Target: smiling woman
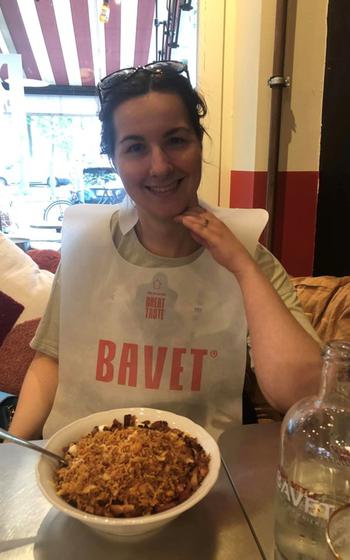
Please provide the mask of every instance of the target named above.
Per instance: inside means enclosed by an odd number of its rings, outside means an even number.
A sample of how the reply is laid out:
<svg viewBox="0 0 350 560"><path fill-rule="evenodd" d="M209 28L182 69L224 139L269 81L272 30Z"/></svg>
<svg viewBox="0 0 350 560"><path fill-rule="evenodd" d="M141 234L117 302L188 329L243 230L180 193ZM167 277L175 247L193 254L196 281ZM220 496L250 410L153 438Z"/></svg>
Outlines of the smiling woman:
<svg viewBox="0 0 350 560"><path fill-rule="evenodd" d="M173 236L169 228L169 218L173 218L188 208L197 204L197 192L201 177L203 127L200 120L206 115L206 106L204 101L192 87L188 78L181 74L188 71L184 64L173 61L169 63L162 62L148 65L141 69L122 70L104 78L99 85L101 105L100 118L102 122L101 148L114 164L130 197L137 204L139 215L143 216L136 228L139 237L146 248L154 252L155 247L148 227L144 228L142 223L153 218L167 220L167 231L169 236L176 238L179 234L179 226L174 222L170 223L177 236ZM186 254L190 254L195 247L192 237L188 236ZM165 251L159 247L155 252L166 257L169 248L168 243Z"/></svg>
<svg viewBox="0 0 350 560"><path fill-rule="evenodd" d="M241 422L243 389L248 329L257 378L263 392L273 406L282 412L302 396L311 393L318 384L320 369L320 351L316 336L300 308L286 273L278 262L258 241L267 219L266 211L210 208L196 197L201 177L203 128L200 121L206 110L205 103L189 83L184 64L164 61L143 67L115 72L101 81L99 88L102 127L101 148L118 172L129 196L128 201L121 209L103 206L71 207L65 215L61 268L56 277L50 303L32 345L40 353L28 372L10 431L31 438L44 426L45 437L71 421L89 413L119 406L148 406L167 409L190 417L217 437L232 423ZM33 407L33 393L39 396ZM52 367L47 375L47 359ZM32 388L46 387L41 393Z"/></svg>
<svg viewBox="0 0 350 560"><path fill-rule="evenodd" d="M138 206L139 211L150 219L154 214L158 218L169 220L197 203L197 192L201 175L201 143L192 129L182 100L175 94L151 92L143 96L126 102L116 109L114 116L116 135L116 142L113 160L128 193ZM138 136L132 133L138 130Z"/></svg>

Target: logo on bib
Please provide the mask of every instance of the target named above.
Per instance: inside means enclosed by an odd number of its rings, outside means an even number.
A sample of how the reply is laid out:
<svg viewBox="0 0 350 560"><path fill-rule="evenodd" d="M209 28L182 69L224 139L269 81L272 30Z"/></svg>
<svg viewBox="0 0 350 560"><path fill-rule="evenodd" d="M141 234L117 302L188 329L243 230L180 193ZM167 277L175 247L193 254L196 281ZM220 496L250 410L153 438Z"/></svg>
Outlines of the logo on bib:
<svg viewBox="0 0 350 560"><path fill-rule="evenodd" d="M114 380L120 385L127 385L131 387L143 386L147 389L158 389L167 385L170 390L179 391L186 390L200 392L204 362L209 353L207 349L199 348L168 347L164 346L155 347L151 345L142 346L135 343L125 342L118 346L113 340L100 340L98 346L96 368L96 380L107 383Z"/></svg>
<svg viewBox="0 0 350 560"><path fill-rule="evenodd" d="M144 315L147 320L164 320L166 316L167 306L173 307L177 298L177 294L173 290L169 289L167 276L163 273L157 273L153 278L152 282L146 286L144 286L145 290L144 303Z"/></svg>
<svg viewBox="0 0 350 560"><path fill-rule="evenodd" d="M166 299L164 294L155 295L153 292L149 292L146 297L145 304L145 315L146 319L157 319L164 320L165 303Z"/></svg>

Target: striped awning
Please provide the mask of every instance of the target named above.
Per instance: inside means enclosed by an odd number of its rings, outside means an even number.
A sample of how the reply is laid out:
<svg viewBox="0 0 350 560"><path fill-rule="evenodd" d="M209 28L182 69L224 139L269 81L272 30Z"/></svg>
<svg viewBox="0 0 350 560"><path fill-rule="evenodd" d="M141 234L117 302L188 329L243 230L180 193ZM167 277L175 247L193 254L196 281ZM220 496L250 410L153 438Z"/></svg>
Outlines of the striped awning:
<svg viewBox="0 0 350 560"><path fill-rule="evenodd" d="M109 0L110 13L108 23L101 23L99 16L103 0L0 0L0 53L18 53L22 55L24 76L29 79L41 80L50 84L64 86L93 86L105 75L119 68L141 65L155 59L154 36L154 0ZM1 77L6 78L6 68L2 68Z"/></svg>

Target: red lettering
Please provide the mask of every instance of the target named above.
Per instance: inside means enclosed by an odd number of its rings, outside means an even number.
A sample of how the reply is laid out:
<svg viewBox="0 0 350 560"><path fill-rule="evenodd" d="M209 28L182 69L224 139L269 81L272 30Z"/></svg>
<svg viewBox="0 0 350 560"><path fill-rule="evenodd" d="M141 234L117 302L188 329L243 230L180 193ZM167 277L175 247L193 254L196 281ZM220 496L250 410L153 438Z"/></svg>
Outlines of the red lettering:
<svg viewBox="0 0 350 560"><path fill-rule="evenodd" d="M135 387L137 383L138 352L138 345L130 343L124 343L122 349L119 368L118 381L119 385L125 385L127 377L128 375L128 385Z"/></svg>
<svg viewBox="0 0 350 560"><path fill-rule="evenodd" d="M155 368L154 373L152 372L153 368L153 347L149 345L145 345L144 350L145 377L145 387L148 389L159 389L161 379L163 372L165 360L167 352L167 347L158 347L157 351L157 355Z"/></svg>
<svg viewBox="0 0 350 560"><path fill-rule="evenodd" d="M207 355L208 351L201 349L191 349L191 354L194 356L193 359L192 381L191 388L192 391L199 391L201 386L201 381L203 365L203 359L205 355Z"/></svg>
<svg viewBox="0 0 350 560"><path fill-rule="evenodd" d="M175 390L182 390L183 386L179 384L180 376L183 370L183 366L181 365L182 355L186 353L186 348L174 348L173 353L171 369L170 385L170 389Z"/></svg>
<svg viewBox="0 0 350 560"><path fill-rule="evenodd" d="M152 345L144 345L144 352L145 389L159 389L164 371L166 357L168 351L168 347L159 347L154 349ZM138 357L138 345L131 343L124 343L122 347L118 376L118 384L136 387L137 383ZM96 380L104 382L111 382L114 377L114 366L113 361L116 355L116 344L109 340L100 340L98 346L96 369ZM183 386L179 381L184 369L182 363L183 355L186 354L186 348L173 348L169 388L173 390L183 391ZM204 349L198 349L192 348L190 351L193 357L191 391L200 391L202 377L204 358L209 352ZM162 318L164 311L158 308L152 310L154 314L154 318Z"/></svg>
<svg viewBox="0 0 350 560"><path fill-rule="evenodd" d="M105 382L109 382L113 380L114 372L114 367L112 361L114 359L116 352L116 345L112 341L106 340L100 340L99 343L97 360L96 369L96 380Z"/></svg>
<svg viewBox="0 0 350 560"><path fill-rule="evenodd" d="M159 308L153 307L147 307L146 310L145 317L149 319L159 319L163 320L164 316L164 310Z"/></svg>

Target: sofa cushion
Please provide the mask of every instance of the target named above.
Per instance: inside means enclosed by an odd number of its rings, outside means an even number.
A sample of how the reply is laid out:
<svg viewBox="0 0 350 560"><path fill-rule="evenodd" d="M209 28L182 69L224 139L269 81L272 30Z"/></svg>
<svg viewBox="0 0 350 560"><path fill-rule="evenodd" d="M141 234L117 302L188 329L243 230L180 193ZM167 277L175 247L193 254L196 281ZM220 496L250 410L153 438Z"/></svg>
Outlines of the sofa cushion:
<svg viewBox="0 0 350 560"><path fill-rule="evenodd" d="M29 344L33 337L37 328L40 319L35 319L20 324L10 331L0 348L0 391L4 391L15 395L19 394L25 374L36 352L30 348Z"/></svg>
<svg viewBox="0 0 350 560"><path fill-rule="evenodd" d="M33 319L41 317L44 313L51 290L54 275L50 272L46 270L41 270L35 262L9 239L4 235L0 233L0 290L8 296L20 304L22 304L24 308L16 323L17 324Z"/></svg>
<svg viewBox="0 0 350 560"><path fill-rule="evenodd" d="M10 331L23 311L25 307L14 300L6 294L0 291L0 347L6 336Z"/></svg>
<svg viewBox="0 0 350 560"><path fill-rule="evenodd" d="M350 276L339 277L327 276L319 277L301 277L291 278L297 293L300 302L305 312L320 338L325 342L332 340L339 339L350 341Z"/></svg>
<svg viewBox="0 0 350 560"><path fill-rule="evenodd" d="M39 267L40 269L47 270L54 274L56 272L61 256L59 252L54 250L46 249L30 249L27 253Z"/></svg>

